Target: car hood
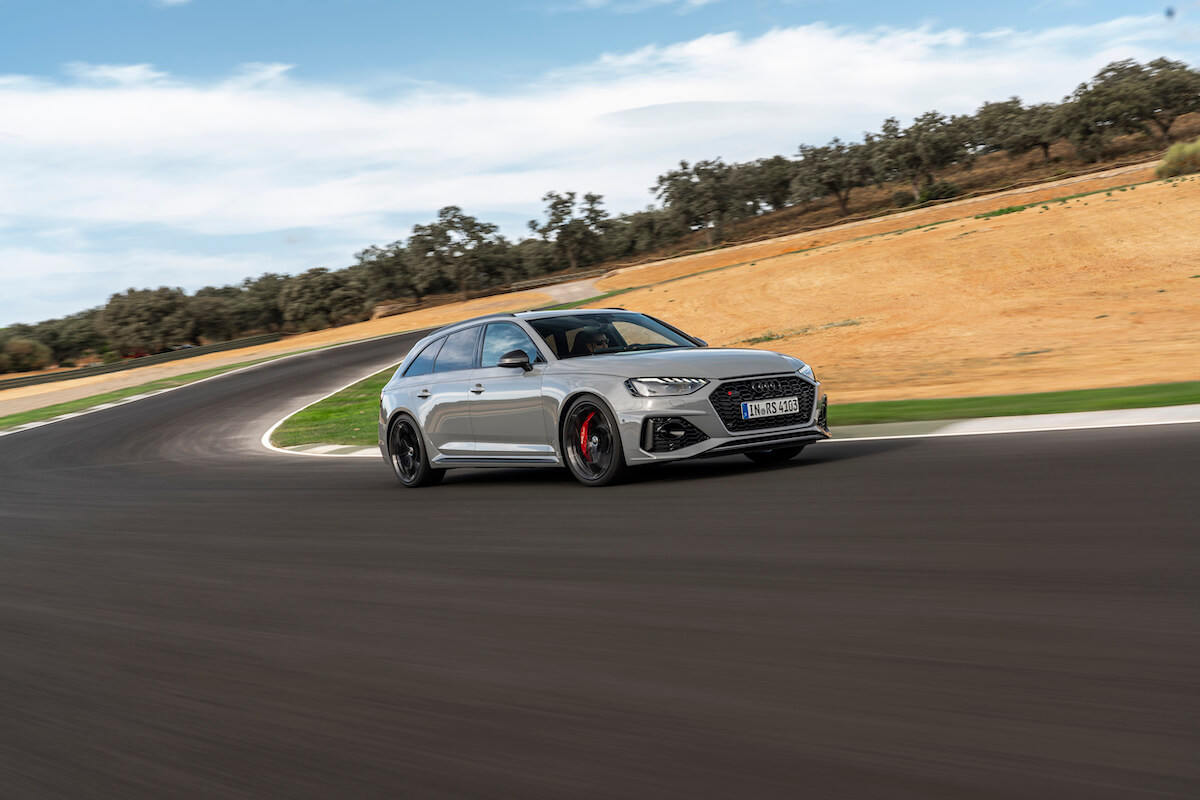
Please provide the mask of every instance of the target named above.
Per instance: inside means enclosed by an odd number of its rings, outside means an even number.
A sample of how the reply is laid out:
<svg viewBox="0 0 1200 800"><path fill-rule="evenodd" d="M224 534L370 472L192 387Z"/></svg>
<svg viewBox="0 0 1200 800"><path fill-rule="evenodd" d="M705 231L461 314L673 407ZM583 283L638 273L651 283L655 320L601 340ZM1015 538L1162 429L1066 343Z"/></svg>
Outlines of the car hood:
<svg viewBox="0 0 1200 800"><path fill-rule="evenodd" d="M711 379L721 379L796 371L803 363L798 359L769 351L753 349L718 348L685 348L676 350L656 350L618 354L589 356L565 359L555 364L555 371L598 373L626 377L695 377Z"/></svg>

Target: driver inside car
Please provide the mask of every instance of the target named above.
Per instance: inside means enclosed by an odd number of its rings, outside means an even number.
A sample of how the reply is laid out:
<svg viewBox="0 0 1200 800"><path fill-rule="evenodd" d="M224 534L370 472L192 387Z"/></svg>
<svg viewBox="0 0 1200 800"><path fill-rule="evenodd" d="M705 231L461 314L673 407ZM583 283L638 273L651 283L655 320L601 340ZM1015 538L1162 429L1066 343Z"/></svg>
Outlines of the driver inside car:
<svg viewBox="0 0 1200 800"><path fill-rule="evenodd" d="M603 331L595 328L581 330L577 335L572 351L572 355L579 356L590 355L610 347L609 339Z"/></svg>

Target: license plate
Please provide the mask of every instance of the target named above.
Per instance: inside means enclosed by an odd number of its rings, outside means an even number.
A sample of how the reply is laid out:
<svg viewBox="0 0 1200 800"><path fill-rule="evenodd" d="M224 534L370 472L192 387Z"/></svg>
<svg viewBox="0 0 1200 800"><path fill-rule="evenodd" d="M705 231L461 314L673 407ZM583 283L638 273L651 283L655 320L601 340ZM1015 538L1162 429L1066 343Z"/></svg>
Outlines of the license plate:
<svg viewBox="0 0 1200 800"><path fill-rule="evenodd" d="M744 420L773 416L795 414L799 413L799 397L786 397L764 400L744 402L741 405L741 415Z"/></svg>

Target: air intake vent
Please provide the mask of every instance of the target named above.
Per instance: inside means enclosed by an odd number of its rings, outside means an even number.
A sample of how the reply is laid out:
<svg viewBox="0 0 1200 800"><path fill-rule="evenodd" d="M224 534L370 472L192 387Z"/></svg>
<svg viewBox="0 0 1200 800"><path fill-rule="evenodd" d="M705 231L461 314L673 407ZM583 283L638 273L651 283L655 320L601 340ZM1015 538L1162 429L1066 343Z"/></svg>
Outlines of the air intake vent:
<svg viewBox="0 0 1200 800"><path fill-rule="evenodd" d="M686 419L675 417L668 418L652 418L645 421L642 438L642 448L649 452L670 452L702 442L710 438Z"/></svg>

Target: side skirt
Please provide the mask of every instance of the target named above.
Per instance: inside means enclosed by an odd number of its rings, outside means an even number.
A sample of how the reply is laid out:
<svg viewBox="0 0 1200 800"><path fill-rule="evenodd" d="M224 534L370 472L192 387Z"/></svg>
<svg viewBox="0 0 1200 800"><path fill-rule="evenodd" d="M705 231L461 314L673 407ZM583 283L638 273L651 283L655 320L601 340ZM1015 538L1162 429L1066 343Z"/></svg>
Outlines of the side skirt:
<svg viewBox="0 0 1200 800"><path fill-rule="evenodd" d="M468 467L477 468L500 467L558 467L562 465L558 458L553 456L440 456L431 460L431 465L438 468L449 468Z"/></svg>

